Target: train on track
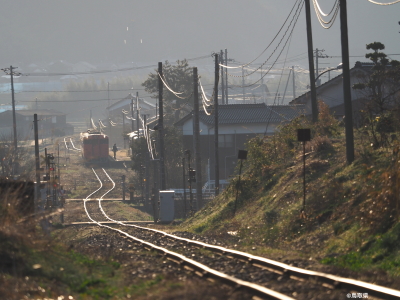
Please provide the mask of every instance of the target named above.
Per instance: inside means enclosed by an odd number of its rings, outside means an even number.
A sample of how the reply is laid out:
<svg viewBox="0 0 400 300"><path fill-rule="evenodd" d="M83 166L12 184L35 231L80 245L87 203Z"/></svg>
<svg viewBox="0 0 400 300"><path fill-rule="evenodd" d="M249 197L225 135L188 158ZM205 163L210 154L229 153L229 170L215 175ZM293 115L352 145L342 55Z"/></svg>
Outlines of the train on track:
<svg viewBox="0 0 400 300"><path fill-rule="evenodd" d="M82 132L80 136L81 143L82 155L83 159L88 163L107 163L109 160L109 140L108 136L100 132L88 130L87 132Z"/></svg>

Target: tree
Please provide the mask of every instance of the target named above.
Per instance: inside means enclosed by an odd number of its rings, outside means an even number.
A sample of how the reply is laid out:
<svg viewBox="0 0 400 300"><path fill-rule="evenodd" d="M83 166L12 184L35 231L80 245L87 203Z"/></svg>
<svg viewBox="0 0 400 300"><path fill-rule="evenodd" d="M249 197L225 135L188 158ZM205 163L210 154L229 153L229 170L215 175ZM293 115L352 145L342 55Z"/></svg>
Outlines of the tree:
<svg viewBox="0 0 400 300"><path fill-rule="evenodd" d="M167 87L164 87L163 92L163 96L165 112L165 124L170 125L179 120L182 115L191 111L192 107L191 103L193 87L193 80L192 69L189 65L186 59L182 60L178 60L175 65L171 65L167 60L163 65L163 78L165 82L175 93L171 92ZM158 98L158 70L155 70L155 73L150 73L147 79L142 84L142 85L148 93L152 94L151 98ZM181 94L174 94L176 93L183 93Z"/></svg>
<svg viewBox="0 0 400 300"><path fill-rule="evenodd" d="M369 130L369 134L372 139L372 144L376 147L384 146L388 141L388 134L395 130L394 120L398 119L394 115L398 110L400 101L399 97L400 87L400 62L395 60L389 60L386 54L379 51L385 49L384 43L374 42L366 45L366 50L374 50L364 56L372 61L373 65L370 72L360 77L361 82L353 85L353 89L362 90L367 101L365 109L362 111L364 115L364 123Z"/></svg>
<svg viewBox="0 0 400 300"><path fill-rule="evenodd" d="M165 165L167 184L168 187L176 188L182 186L182 166L183 148L182 133L174 126L170 126L165 128L165 144L166 148L165 151L166 155L165 160ZM134 178L136 187L140 185L142 181L144 166L145 168L145 159L148 148L146 140L144 137L140 137L140 138L133 140L131 144L132 154L132 169L139 175ZM157 143L158 132L153 132L149 137L151 141ZM149 170L150 182L154 180L152 170ZM154 149L155 158L157 159L157 150ZM152 142L152 148L156 145Z"/></svg>
<svg viewBox="0 0 400 300"><path fill-rule="evenodd" d="M369 59L374 63L369 74L361 77L361 82L353 85L353 89L363 90L369 101L368 106L369 111L373 114L381 114L393 108L397 103L397 94L400 90L399 83L400 74L399 61L388 59L386 54L378 51L385 49L384 43L374 42L366 45L366 50L373 50L373 52L365 54L365 57Z"/></svg>

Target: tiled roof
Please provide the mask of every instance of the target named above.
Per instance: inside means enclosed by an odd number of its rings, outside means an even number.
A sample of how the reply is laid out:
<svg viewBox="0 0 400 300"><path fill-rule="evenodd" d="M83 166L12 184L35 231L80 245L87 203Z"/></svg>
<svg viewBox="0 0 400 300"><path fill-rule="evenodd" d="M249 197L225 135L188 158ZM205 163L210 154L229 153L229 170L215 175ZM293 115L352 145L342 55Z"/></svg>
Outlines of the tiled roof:
<svg viewBox="0 0 400 300"><path fill-rule="evenodd" d="M35 114L42 116L56 116L65 115L67 114L58 111L52 110L40 109L42 110L16 110L16 114L18 114L26 116L31 116Z"/></svg>
<svg viewBox="0 0 400 300"><path fill-rule="evenodd" d="M277 123L289 121L294 118L302 114L304 110L304 105L293 105L271 106L267 106L264 102L259 104L237 104L219 105L218 110L219 112L218 117L219 124L232 124L267 123L265 122ZM206 115L204 111L200 111L199 118L202 122L208 125L214 125L214 114ZM182 125L188 120L192 118L193 111L174 124L177 125Z"/></svg>
<svg viewBox="0 0 400 300"><path fill-rule="evenodd" d="M365 71L369 71L374 65L373 63L367 62L361 62L357 61L354 67L350 69L350 72L356 71L361 69ZM325 87L330 85L334 83L339 80L342 80L343 75L339 73L339 75L334 77L322 84L316 87L317 92ZM303 104L307 101L304 97L309 94L310 94L310 91L307 91L307 92L301 95L289 102L291 104Z"/></svg>

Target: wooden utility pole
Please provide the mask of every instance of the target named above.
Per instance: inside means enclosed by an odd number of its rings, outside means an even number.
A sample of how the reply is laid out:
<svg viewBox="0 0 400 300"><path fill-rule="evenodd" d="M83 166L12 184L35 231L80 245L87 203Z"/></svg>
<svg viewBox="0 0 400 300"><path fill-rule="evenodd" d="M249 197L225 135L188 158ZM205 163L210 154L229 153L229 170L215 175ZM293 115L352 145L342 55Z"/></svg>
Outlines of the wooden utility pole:
<svg viewBox="0 0 400 300"><path fill-rule="evenodd" d="M215 195L216 197L219 193L219 151L218 146L219 142L218 137L218 122L219 124L218 117L218 93L219 71L219 59L218 54L215 54L215 73L214 94L214 136L215 158Z"/></svg>
<svg viewBox="0 0 400 300"><path fill-rule="evenodd" d="M166 190L165 166L164 161L165 156L164 141L164 137L163 114L163 84L162 79L163 73L162 66L162 62L158 62L158 71L159 79L158 77L159 99L159 113L158 124L159 138L160 168L160 186L161 190Z"/></svg>
<svg viewBox="0 0 400 300"><path fill-rule="evenodd" d="M200 141L200 137L199 114L199 108L198 85L198 71L195 66L193 69L193 81L194 89L193 93L194 97L193 112L194 112L193 117L193 145L195 156L196 178L196 211L203 206L202 199L202 179L201 164Z"/></svg>
<svg viewBox="0 0 400 300"><path fill-rule="evenodd" d="M344 97L345 119L346 146L346 156L348 164L351 164L354 160L354 147L353 124L352 107L351 92L350 77L349 54L348 38L347 15L347 5L346 0L340 0L340 10L341 32L342 56L343 78L343 93Z"/></svg>
<svg viewBox="0 0 400 300"><path fill-rule="evenodd" d="M311 19L311 15L310 0L305 0L306 12L307 35L308 47L309 72L310 76L311 101L312 119L313 122L317 122L318 118L318 109L316 93L315 78L314 69L313 46L312 34Z"/></svg>

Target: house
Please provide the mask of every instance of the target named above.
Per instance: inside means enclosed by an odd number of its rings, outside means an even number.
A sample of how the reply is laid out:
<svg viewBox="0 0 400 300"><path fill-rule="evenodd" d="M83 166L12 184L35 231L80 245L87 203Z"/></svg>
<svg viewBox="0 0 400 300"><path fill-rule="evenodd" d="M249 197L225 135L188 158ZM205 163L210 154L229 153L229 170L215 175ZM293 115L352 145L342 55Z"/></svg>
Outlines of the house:
<svg viewBox="0 0 400 300"><path fill-rule="evenodd" d="M276 129L277 126L290 121L294 118L304 113L304 105L292 105L268 106L264 103L256 104L237 104L219 105L218 112L218 125L219 169L220 179L227 179L233 172L237 159L238 149L245 149L245 143L250 139L258 135L272 135ZM214 179L214 128L214 114L208 115L203 111L199 112L200 127L200 140L201 154L203 162L208 162L208 168L204 174L209 174L208 179ZM174 124L182 129L184 149L193 149L193 112L191 112Z"/></svg>
<svg viewBox="0 0 400 300"><path fill-rule="evenodd" d="M136 114L137 106L139 106L140 112L141 115L145 114L149 117L156 116L156 105L151 103L147 101L140 97L137 104L136 96L130 94L122 99L112 104L106 108L109 116L111 119L116 118L120 118L123 112L129 112L128 115L131 115L133 105L134 116L135 118Z"/></svg>
<svg viewBox="0 0 400 300"><path fill-rule="evenodd" d="M66 114L58 111L41 109L42 110L16 110L15 115L18 139L22 140L29 139L33 139L33 126L34 114L37 114L39 122L38 123L39 137L53 137L67 135L72 135L74 131L74 127L66 122ZM8 110L0 113L0 134L5 135L13 134L13 117L12 110Z"/></svg>
<svg viewBox="0 0 400 300"><path fill-rule="evenodd" d="M321 85L316 87L317 99L322 101L327 104L334 116L338 119L342 119L344 115L343 80L342 74L339 75ZM356 62L355 66L350 69L350 85L353 86L354 84L363 82L363 78L369 74L369 72L373 66L373 63L368 63ZM351 93L353 116L355 125L360 119L359 111L363 109L367 101L362 91L351 89ZM296 105L301 104L305 105L306 115L311 114L311 101L310 90L308 92L292 100L289 104Z"/></svg>

